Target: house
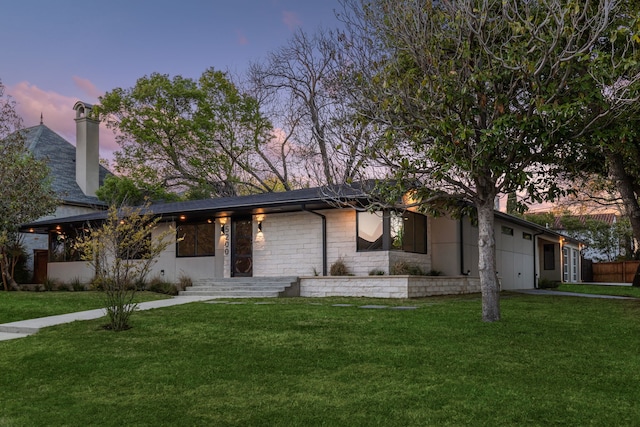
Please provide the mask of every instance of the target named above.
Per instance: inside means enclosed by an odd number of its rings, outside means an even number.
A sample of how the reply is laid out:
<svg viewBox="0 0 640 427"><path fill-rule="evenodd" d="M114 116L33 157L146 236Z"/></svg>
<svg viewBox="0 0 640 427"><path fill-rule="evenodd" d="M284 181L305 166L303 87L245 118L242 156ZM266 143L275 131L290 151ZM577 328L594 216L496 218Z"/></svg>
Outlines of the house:
<svg viewBox="0 0 640 427"><path fill-rule="evenodd" d="M614 213L597 213L599 214L575 215L568 215L555 217L551 228L555 231L561 234L579 239L588 243L587 247L583 250L583 257L594 262L602 262L615 261L628 255L633 253L633 240L630 226L628 226L628 232L625 233L625 223L619 216ZM578 222L585 227L582 229L572 230L565 224L570 221L574 223Z"/></svg>
<svg viewBox="0 0 640 427"><path fill-rule="evenodd" d="M304 296L340 295L386 297L415 297L438 294L479 292L477 229L470 218L428 217L412 210L370 212L361 208L367 205L367 196L360 190L350 187L341 189L313 188L284 192L151 205L152 212L162 218L155 234L174 228L175 242L159 258L151 274L176 283L182 275L196 282L245 278L296 276L299 288L295 293ZM532 289L540 279L570 282L580 282L580 243L540 226L496 211L497 270L503 289ZM72 251L73 237L89 223L99 222L107 217L103 211L73 217L49 219L26 225L29 230L49 235L49 276L59 281L91 281L94 271ZM438 270L442 276L420 277L388 275L400 264L410 265L426 272ZM337 278L328 275L331 266L339 260L344 263L351 275Z"/></svg>
<svg viewBox="0 0 640 427"><path fill-rule="evenodd" d="M26 146L36 159L45 160L49 168L53 188L61 203L53 214L41 219L61 218L104 210L107 206L96 197L95 193L109 172L99 164L99 152L98 121L90 117L91 105L78 101L73 108L76 113L76 147L41 122L40 124L23 130ZM48 249L49 243L47 237L26 231L23 241L28 254L33 256L33 262L29 267L34 276L34 282L40 283L47 277Z"/></svg>

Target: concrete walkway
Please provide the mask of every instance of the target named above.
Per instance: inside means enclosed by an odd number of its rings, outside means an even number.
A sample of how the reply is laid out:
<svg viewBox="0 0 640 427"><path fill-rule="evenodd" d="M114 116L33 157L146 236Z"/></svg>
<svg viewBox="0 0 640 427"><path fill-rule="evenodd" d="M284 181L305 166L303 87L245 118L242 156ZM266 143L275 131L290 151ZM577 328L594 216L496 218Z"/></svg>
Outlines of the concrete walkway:
<svg viewBox="0 0 640 427"><path fill-rule="evenodd" d="M22 338L36 333L42 328L82 320L91 320L100 318L106 316L106 309L95 309L86 311L52 316L0 324L0 341ZM144 302L138 304L137 310L146 310L214 299L209 296L177 296L169 299Z"/></svg>
<svg viewBox="0 0 640 427"><path fill-rule="evenodd" d="M553 290L545 289L525 289L521 290L514 290L513 292L523 293L527 294L538 295L546 295L565 296L584 297L588 298L611 299L629 299L633 300L638 298L633 297L617 296L609 295L591 294L572 292L557 291Z"/></svg>

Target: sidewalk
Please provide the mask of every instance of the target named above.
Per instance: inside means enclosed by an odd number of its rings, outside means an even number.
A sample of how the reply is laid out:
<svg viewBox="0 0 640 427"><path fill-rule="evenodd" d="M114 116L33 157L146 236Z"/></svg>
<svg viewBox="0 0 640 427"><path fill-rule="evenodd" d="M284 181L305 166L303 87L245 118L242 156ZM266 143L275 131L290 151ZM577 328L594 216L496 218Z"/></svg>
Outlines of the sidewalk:
<svg viewBox="0 0 640 427"><path fill-rule="evenodd" d="M514 290L513 292L523 293L527 294L538 295L544 295L569 296L590 298L611 299L628 299L633 300L638 299L634 297L616 296L611 295L591 294L572 292L557 291L548 289L525 289L521 290Z"/></svg>
<svg viewBox="0 0 640 427"><path fill-rule="evenodd" d="M86 311L52 316L0 324L0 341L22 338L36 333L42 328L82 320L91 320L100 318L106 315L106 309L95 309ZM145 302L138 304L137 310L146 310L171 306L214 299L214 297L206 296L177 296L170 299L151 301Z"/></svg>

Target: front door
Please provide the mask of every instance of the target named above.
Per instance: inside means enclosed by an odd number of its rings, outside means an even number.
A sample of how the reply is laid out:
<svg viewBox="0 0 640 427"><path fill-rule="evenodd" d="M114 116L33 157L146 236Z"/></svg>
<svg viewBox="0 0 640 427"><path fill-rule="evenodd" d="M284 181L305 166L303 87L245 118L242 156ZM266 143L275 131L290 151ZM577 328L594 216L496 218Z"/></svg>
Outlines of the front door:
<svg viewBox="0 0 640 427"><path fill-rule="evenodd" d="M233 220L232 237L232 257L231 262L232 266L231 273L232 277L252 277L252 267L253 263L252 256L252 242L253 236L252 225L252 221L249 216L248 218L238 218Z"/></svg>
<svg viewBox="0 0 640 427"><path fill-rule="evenodd" d="M34 260L33 283L40 284L44 283L47 278L48 252L48 250L34 250Z"/></svg>

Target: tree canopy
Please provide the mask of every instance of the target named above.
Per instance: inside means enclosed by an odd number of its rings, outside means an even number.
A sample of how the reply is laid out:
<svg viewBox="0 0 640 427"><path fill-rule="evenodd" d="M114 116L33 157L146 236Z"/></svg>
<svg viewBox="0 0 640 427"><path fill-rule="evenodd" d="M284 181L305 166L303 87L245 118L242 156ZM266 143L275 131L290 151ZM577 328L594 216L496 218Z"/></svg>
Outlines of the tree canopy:
<svg viewBox="0 0 640 427"><path fill-rule="evenodd" d="M172 77L156 73L140 78L134 87L126 89L116 88L100 98L101 105L96 108L110 128L115 130L121 150L116 153L116 171L130 178L142 188L165 188L178 192L192 193L199 197L228 196L258 192L271 191L279 186L290 190L288 179L277 166L277 155L270 152L270 144L275 137L270 121L261 113L256 99L240 91L225 73L208 68L197 81L179 76Z"/></svg>
<svg viewBox="0 0 640 427"><path fill-rule="evenodd" d="M479 267L483 300L483 321L494 321L500 319L498 279L495 266L494 201L498 194L515 192L527 194L529 200L539 201L551 199L559 192L555 176L575 156L574 144L587 127L593 126L613 108L610 104L593 115L585 111L584 96L603 97L601 85L599 93L591 90L597 83L591 71L600 40L610 35L614 2L605 0L576 3L559 0L526 2L511 0L414 1L404 0L344 0L346 13L343 17L350 30L344 40L357 40L373 54L366 66L359 69L359 84L354 87L362 119L376 124L383 133L371 155L389 167L400 192L412 191L415 203L427 209L439 203L449 208L465 201L476 208L479 232Z"/></svg>
<svg viewBox="0 0 640 427"><path fill-rule="evenodd" d="M36 160L26 147L24 135L22 131L22 122L15 109L15 102L9 97L4 95L4 87L0 81L0 139L1 143L0 148L0 268L5 289L17 286L11 274L10 261L10 248L15 247L19 239L18 227L22 224L32 221L54 212L59 201L51 187L49 169L44 161Z"/></svg>

